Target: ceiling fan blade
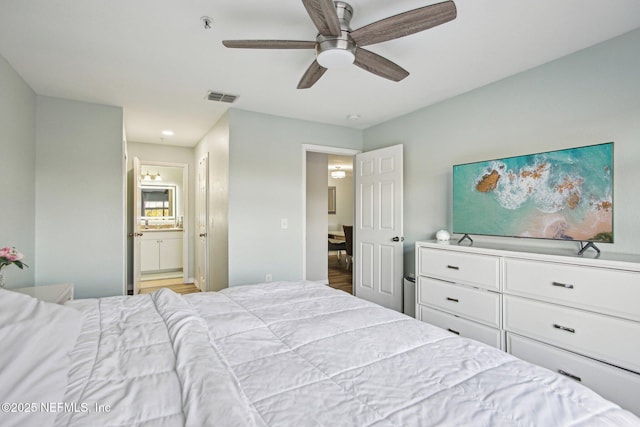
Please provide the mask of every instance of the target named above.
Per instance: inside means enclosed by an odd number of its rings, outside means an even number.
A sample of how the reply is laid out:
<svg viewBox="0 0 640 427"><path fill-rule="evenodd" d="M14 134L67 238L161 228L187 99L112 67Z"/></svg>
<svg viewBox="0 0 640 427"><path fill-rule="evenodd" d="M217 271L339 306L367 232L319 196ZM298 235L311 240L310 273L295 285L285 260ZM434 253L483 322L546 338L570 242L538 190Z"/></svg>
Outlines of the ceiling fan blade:
<svg viewBox="0 0 640 427"><path fill-rule="evenodd" d="M309 15L321 35L326 36L341 36L341 27L334 3L332 0L302 0L303 3Z"/></svg>
<svg viewBox="0 0 640 427"><path fill-rule="evenodd" d="M381 56L367 50L357 47L354 64L363 69L379 76L396 82L401 80L408 76L409 72L404 69L393 62Z"/></svg>
<svg viewBox="0 0 640 427"><path fill-rule="evenodd" d="M229 48L238 48L261 49L315 49L316 41L303 41L281 40L222 40L223 45Z"/></svg>
<svg viewBox="0 0 640 427"><path fill-rule="evenodd" d="M355 41L358 46L365 46L407 36L428 29L455 19L457 15L457 10L453 1L446 1L444 2L427 6L402 13L373 23L351 32L351 36Z"/></svg>
<svg viewBox="0 0 640 427"><path fill-rule="evenodd" d="M297 89L304 89L309 88L315 84L322 76L327 70L327 69L319 65L315 59L306 71L298 84Z"/></svg>

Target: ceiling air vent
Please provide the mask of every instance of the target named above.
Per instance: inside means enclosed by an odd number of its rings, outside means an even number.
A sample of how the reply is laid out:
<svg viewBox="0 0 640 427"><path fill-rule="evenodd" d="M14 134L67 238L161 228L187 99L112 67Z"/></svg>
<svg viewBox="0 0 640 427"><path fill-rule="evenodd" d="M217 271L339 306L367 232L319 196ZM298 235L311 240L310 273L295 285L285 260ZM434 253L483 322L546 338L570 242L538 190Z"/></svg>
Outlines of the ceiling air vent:
<svg viewBox="0 0 640 427"><path fill-rule="evenodd" d="M207 94L206 99L210 101L222 102L231 103L235 102L239 96L237 95L226 94L218 92L213 91L209 91Z"/></svg>

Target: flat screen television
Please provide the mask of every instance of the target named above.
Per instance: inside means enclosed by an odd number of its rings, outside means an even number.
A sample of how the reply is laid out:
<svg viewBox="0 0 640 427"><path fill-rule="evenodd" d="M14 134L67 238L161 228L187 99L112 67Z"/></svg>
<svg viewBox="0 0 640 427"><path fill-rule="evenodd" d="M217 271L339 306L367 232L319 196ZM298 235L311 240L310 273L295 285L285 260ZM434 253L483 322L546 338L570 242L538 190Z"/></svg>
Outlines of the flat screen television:
<svg viewBox="0 0 640 427"><path fill-rule="evenodd" d="M453 165L453 232L459 234L568 240L613 243L613 142L594 145L457 165Z"/></svg>

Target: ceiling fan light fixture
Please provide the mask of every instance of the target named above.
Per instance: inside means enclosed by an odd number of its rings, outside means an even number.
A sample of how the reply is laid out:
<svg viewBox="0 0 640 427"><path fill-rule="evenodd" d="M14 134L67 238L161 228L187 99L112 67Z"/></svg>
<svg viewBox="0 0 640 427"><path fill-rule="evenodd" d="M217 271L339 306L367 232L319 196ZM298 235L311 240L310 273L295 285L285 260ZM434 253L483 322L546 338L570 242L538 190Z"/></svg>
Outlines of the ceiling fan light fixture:
<svg viewBox="0 0 640 427"><path fill-rule="evenodd" d="M349 50L337 49L332 49L320 52L317 56L317 62L323 67L328 69L345 67L354 63L355 57L354 53Z"/></svg>
<svg viewBox="0 0 640 427"><path fill-rule="evenodd" d="M316 60L320 66L328 69L344 67L354 64L355 58L356 45L345 30L340 37L327 37L320 35L318 37L318 43L316 49Z"/></svg>

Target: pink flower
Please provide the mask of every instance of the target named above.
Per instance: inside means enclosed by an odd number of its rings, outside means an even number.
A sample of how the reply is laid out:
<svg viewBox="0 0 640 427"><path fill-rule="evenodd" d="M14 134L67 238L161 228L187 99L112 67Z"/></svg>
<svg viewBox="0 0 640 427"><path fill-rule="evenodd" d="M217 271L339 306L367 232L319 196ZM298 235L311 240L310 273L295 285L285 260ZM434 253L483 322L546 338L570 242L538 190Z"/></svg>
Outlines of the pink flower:
<svg viewBox="0 0 640 427"><path fill-rule="evenodd" d="M21 269L26 265L21 261L24 257L24 255L18 251L17 251L15 247L4 247L0 249L0 268L4 267L11 264L15 264Z"/></svg>

